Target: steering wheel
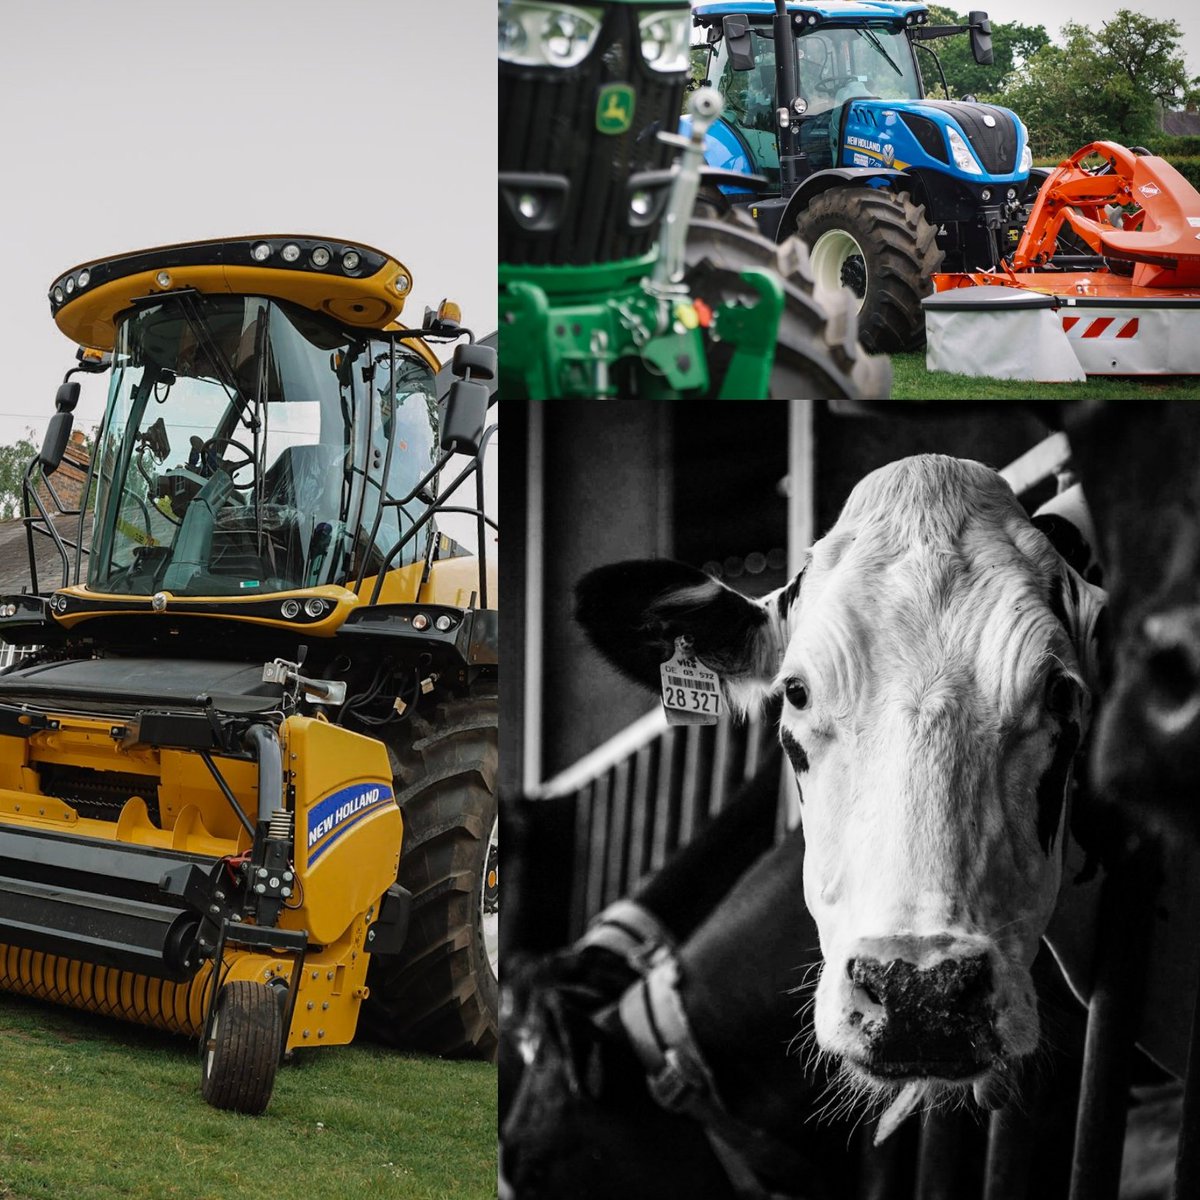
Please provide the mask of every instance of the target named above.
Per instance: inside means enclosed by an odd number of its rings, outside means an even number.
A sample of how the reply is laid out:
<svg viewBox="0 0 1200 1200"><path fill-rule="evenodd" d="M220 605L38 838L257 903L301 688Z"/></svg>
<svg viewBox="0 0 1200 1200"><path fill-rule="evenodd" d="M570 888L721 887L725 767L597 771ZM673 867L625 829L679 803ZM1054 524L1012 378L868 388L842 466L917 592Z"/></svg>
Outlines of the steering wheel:
<svg viewBox="0 0 1200 1200"><path fill-rule="evenodd" d="M205 441L201 448L201 462L207 462L210 451L218 447L231 447L241 452L244 458L227 463L222 455L220 466L232 477L238 471L247 467L251 468L250 479L235 486L243 489L253 487L257 479L257 464L253 452L242 443L231 438L223 437L214 437Z"/></svg>
<svg viewBox="0 0 1200 1200"><path fill-rule="evenodd" d="M816 90L832 98L841 87L850 83L859 81L858 76L852 73L819 78L815 85Z"/></svg>

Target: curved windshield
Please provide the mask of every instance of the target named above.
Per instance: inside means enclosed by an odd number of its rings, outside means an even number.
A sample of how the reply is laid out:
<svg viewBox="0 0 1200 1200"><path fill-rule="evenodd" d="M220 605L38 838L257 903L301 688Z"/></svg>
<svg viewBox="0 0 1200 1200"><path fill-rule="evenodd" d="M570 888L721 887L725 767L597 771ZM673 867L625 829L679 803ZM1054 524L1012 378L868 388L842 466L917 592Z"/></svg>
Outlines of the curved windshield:
<svg viewBox="0 0 1200 1200"><path fill-rule="evenodd" d="M841 116L847 101L861 96L890 100L921 98L922 92L911 47L904 33L881 26L838 27L821 24L795 38L797 90L806 105L799 129L800 148L807 156L811 170L830 167L838 161L837 147ZM724 117L737 131L749 150L755 170L777 186L780 178L775 92L776 58L771 28L759 25L752 28L751 47L754 63L750 70L735 70L723 39L719 44L713 64L716 86L725 99Z"/></svg>
<svg viewBox="0 0 1200 1200"><path fill-rule="evenodd" d="M355 573L378 507L375 452L383 422L371 359L379 344L297 306L258 297L210 297L182 293L132 309L119 326L108 406L98 449L96 523L88 582L94 590L118 593L224 596L283 591L344 581ZM412 377L410 392L423 398L435 392L431 369L411 351L398 347L397 354ZM406 453L397 447L393 452L394 490L426 461L405 466Z"/></svg>

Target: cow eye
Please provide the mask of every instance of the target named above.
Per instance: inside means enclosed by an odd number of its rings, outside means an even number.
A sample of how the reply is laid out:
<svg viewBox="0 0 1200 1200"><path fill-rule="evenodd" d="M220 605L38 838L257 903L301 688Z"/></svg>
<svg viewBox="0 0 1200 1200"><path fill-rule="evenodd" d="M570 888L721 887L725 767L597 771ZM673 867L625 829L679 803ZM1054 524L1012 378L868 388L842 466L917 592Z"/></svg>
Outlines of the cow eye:
<svg viewBox="0 0 1200 1200"><path fill-rule="evenodd" d="M785 685L785 695L789 704L798 709L805 709L809 703L809 694L806 685L800 680L792 679Z"/></svg>
<svg viewBox="0 0 1200 1200"><path fill-rule="evenodd" d="M1055 715L1069 716L1073 713L1076 695L1076 686L1070 678L1060 673L1054 673L1047 679L1045 701L1048 710Z"/></svg>

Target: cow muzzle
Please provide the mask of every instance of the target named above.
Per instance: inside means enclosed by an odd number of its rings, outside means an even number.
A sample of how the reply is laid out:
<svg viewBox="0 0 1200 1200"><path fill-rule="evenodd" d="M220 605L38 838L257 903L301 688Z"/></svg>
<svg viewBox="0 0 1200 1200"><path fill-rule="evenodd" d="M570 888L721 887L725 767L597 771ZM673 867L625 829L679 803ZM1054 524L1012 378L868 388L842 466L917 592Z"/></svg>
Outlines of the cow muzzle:
<svg viewBox="0 0 1200 1200"><path fill-rule="evenodd" d="M999 1049L993 1028L992 975L989 957L981 954L966 958L944 960L926 969L898 957L885 962L868 956L851 959L846 968L852 986L850 1024L860 1023L864 1053L858 1064L874 1075L892 1079L930 1076L950 1080L973 1077L990 1067Z"/></svg>
<svg viewBox="0 0 1200 1200"><path fill-rule="evenodd" d="M913 1078L963 1084L981 1078L1003 1061L1006 1049L997 1016L999 998L992 953L973 942L956 945L945 938L907 938L861 942L845 963L829 998L837 1015L824 1044L862 1075L875 1082L893 1084Z"/></svg>

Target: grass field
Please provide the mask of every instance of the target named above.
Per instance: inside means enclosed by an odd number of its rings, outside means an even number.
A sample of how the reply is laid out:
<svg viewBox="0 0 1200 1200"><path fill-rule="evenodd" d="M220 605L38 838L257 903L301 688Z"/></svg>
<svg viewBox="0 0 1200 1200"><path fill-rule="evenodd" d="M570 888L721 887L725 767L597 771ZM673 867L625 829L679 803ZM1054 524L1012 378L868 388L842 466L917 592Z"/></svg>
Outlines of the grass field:
<svg viewBox="0 0 1200 1200"><path fill-rule="evenodd" d="M496 1195L496 1074L494 1066L403 1056L366 1044L302 1054L280 1070L267 1114L255 1119L214 1110L200 1100L198 1051L194 1042L0 994L0 1200L231 1200L272 1197L282 1200L489 1200Z"/></svg>
<svg viewBox="0 0 1200 1200"><path fill-rule="evenodd" d="M1073 399L1117 399L1200 398L1200 376L1177 377L1167 380L1096 377L1082 383L1045 384L1019 381L986 379L926 370L924 350L916 353L892 355L894 377L892 399L963 400L1012 399L1062 400Z"/></svg>

